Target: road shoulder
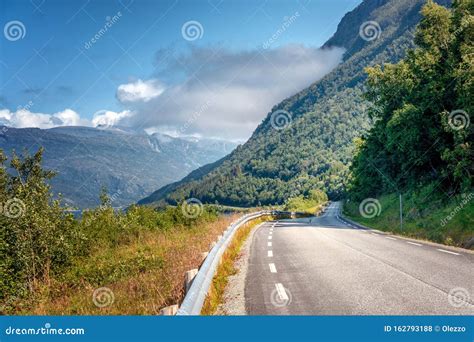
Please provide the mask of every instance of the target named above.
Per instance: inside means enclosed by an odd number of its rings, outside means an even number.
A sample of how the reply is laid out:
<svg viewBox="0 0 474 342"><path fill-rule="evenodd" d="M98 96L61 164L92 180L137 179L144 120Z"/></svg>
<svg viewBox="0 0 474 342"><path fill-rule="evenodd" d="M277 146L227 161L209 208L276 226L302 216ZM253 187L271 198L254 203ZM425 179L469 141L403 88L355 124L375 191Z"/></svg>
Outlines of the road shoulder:
<svg viewBox="0 0 474 342"><path fill-rule="evenodd" d="M410 237L392 232L385 231L374 228L368 227L348 217L341 212L336 216L341 222L354 228L362 229L370 231L375 232L381 235L394 236L400 239L416 243L422 243L432 247L444 249L458 253L463 253L467 254L474 255L474 250L464 248L460 247L447 245L438 243L425 239Z"/></svg>
<svg viewBox="0 0 474 342"><path fill-rule="evenodd" d="M261 224L252 229L242 247L239 256L235 262L234 265L238 272L234 275L228 277L228 283L225 289L223 302L218 307L214 315L247 315L245 307L245 284L248 271L251 247L254 235L261 226Z"/></svg>

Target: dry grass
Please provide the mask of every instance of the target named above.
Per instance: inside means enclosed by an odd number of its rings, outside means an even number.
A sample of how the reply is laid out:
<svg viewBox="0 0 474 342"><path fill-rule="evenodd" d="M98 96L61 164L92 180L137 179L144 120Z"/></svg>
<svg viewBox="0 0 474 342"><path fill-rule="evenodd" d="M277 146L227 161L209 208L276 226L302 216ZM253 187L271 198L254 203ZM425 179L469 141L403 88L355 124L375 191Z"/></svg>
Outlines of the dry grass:
<svg viewBox="0 0 474 342"><path fill-rule="evenodd" d="M254 227L264 221L271 220L271 217L267 217L254 220L246 224L237 231L234 236L232 241L222 256L220 265L218 267L202 309L201 312L202 315L211 315L215 313L218 307L223 301L224 292L228 282L228 277L237 273L237 270L234 265L240 254L240 251L251 231Z"/></svg>
<svg viewBox="0 0 474 342"><path fill-rule="evenodd" d="M139 239L130 244L97 252L73 266L70 271L59 279L53 279L49 285L43 284L39 286L36 293L24 308L18 308L18 313L23 314L46 315L153 315L159 313L160 308L181 302L184 295L183 284L185 271L198 267L201 261L200 253L208 251L210 243L216 239L238 215L222 216L214 222L191 228L177 227L168 231L145 232ZM114 303L101 309L92 302L93 291L100 287L109 287L114 295ZM114 280L106 283L97 283L93 281L95 273L100 273L99 279L104 279L104 272L110 272L109 278Z"/></svg>

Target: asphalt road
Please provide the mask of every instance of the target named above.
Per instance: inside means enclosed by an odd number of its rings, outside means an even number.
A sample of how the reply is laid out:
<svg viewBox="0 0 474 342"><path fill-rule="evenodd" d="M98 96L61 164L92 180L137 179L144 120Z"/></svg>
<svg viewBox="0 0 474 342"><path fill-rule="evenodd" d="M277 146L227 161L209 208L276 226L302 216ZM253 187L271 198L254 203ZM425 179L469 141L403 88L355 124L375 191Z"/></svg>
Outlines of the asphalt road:
<svg viewBox="0 0 474 342"><path fill-rule="evenodd" d="M249 315L458 315L474 314L474 253L421 241L411 240L370 230L354 228L338 219L339 203L332 203L323 216L305 219L286 220L265 223L253 234L245 287L245 308Z"/></svg>

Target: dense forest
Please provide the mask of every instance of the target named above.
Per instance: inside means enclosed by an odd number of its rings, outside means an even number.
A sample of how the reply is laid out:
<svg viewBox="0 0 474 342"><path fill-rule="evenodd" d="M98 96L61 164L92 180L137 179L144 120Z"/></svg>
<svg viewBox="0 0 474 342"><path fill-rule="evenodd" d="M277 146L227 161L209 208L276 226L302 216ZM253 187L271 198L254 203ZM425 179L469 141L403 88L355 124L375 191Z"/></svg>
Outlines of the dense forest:
<svg viewBox="0 0 474 342"><path fill-rule="evenodd" d="M364 98L366 74L363 68L387 62L395 63L405 57L407 50L414 47L413 36L415 28L420 19L420 10L424 0L383 0L369 0L362 3L342 19L335 34L323 47L341 46L345 48L344 62L321 80L277 105L255 131L249 140L224 159L195 171L181 181L162 188L138 203L155 205L174 204L191 197L198 198L204 202L240 206L251 206L283 203L289 198L308 195L312 189L322 189L333 199L339 198L344 191L349 175L349 167L354 151L354 140L371 127L374 121L368 115L370 103ZM357 28L368 20L373 20L380 24L381 32L379 38L369 41L362 39ZM288 124L281 129L274 129L272 114L278 112L287 113L286 120ZM448 5L450 1L437 1Z"/></svg>
<svg viewBox="0 0 474 342"><path fill-rule="evenodd" d="M351 168L352 179L350 189L351 197L357 200L394 192L407 193L423 189L429 196L450 195L471 191L474 155L472 147L474 133L471 117L474 107L474 88L474 2L470 0L454 1L451 11L430 1L422 9L423 17L416 32L415 41L417 48L410 51L405 59L396 64L388 64L367 68L368 76L366 97L373 104L369 109L369 115L375 123L368 133L358 141L358 151Z"/></svg>

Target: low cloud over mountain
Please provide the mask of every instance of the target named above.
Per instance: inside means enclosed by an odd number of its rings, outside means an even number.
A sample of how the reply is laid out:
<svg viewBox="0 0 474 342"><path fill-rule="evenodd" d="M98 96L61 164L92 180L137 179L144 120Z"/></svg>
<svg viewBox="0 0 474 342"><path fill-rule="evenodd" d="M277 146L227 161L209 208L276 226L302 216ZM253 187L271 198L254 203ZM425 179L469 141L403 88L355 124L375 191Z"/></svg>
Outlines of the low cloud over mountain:
<svg viewBox="0 0 474 342"><path fill-rule="evenodd" d="M159 68L156 77L145 82L140 80L134 83L120 86L116 96L135 114L124 119L122 125L144 128L154 127L158 131L179 135L195 134L209 136L218 136L229 139L247 138L254 129L277 102L293 94L324 76L340 63L344 50L339 48L325 49L311 48L300 45L290 45L268 50L254 50L234 52L222 47L192 48L189 53L176 55L171 51L160 50L157 56ZM160 92L156 86L160 77L166 78L169 74L182 74L182 79ZM153 88L157 95L152 98L145 95L153 93ZM133 97L137 101L127 101ZM129 93L124 91L130 89Z"/></svg>
<svg viewBox="0 0 474 342"><path fill-rule="evenodd" d="M119 85L116 92L116 98L123 107L121 111L99 110L92 116L69 109L53 114L35 112L26 107L11 111L7 109L0 110L0 123L8 126L20 128L30 127L47 128L62 126L103 126L120 125L178 136L208 136L239 140L246 139L271 109L273 105L324 76L340 63L344 50L339 48L321 49L297 45L288 45L277 48L240 51L232 51L222 46L196 47L186 52L177 52L170 48L157 51L156 72L148 79L134 78L131 82Z"/></svg>

